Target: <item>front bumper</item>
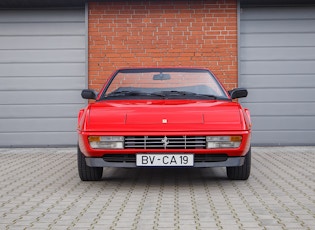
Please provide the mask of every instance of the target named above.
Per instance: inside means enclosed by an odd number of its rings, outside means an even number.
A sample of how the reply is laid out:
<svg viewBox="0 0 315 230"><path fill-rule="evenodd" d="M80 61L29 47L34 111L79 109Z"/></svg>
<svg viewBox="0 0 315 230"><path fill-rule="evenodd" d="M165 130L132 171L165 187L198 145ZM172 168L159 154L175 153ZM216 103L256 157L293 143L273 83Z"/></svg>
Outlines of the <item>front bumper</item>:
<svg viewBox="0 0 315 230"><path fill-rule="evenodd" d="M105 160L102 158L97 158L89 157L84 160L86 160L86 164L90 167L105 167L132 168L141 167L136 165L136 162L128 162L124 161L120 162L109 162ZM224 161L204 162L195 162L193 167L199 168L210 167L231 167L242 166L244 163L245 157L241 156L243 157L229 157L225 160ZM148 166L148 167L152 167L152 166ZM157 167L155 166L153 166L153 167Z"/></svg>

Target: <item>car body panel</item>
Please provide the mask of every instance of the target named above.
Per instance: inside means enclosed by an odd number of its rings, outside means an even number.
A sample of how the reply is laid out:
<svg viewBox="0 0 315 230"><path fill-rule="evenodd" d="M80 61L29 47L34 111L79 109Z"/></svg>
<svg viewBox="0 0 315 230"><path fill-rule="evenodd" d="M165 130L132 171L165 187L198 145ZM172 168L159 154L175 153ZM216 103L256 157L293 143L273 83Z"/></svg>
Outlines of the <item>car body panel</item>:
<svg viewBox="0 0 315 230"><path fill-rule="evenodd" d="M84 125L86 131L139 131L154 130L158 131L162 127L170 131L174 131L186 129L186 131L207 130L205 131L215 130L240 130L245 128L244 122L241 118L241 107L236 103L213 101L203 101L199 102L195 101L183 100L172 101L172 103L168 104L162 101L126 101L103 102L91 104L87 107L87 112L89 116Z"/></svg>

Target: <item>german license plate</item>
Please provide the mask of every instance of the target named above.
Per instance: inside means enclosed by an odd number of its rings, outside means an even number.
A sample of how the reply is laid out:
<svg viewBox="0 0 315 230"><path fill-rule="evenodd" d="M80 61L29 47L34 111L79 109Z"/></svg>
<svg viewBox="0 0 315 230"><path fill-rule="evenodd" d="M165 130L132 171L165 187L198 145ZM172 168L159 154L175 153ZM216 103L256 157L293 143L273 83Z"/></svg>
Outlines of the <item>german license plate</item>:
<svg viewBox="0 0 315 230"><path fill-rule="evenodd" d="M136 165L139 166L193 166L194 164L194 155L192 154L137 154L136 159Z"/></svg>

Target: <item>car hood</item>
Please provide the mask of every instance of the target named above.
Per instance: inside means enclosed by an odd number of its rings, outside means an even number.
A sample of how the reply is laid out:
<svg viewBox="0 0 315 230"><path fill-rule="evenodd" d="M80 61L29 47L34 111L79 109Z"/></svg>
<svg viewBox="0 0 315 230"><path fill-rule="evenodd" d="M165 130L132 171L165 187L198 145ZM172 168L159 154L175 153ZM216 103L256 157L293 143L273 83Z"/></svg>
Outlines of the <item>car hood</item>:
<svg viewBox="0 0 315 230"><path fill-rule="evenodd" d="M85 128L86 131L115 132L123 132L128 131L132 132L143 131L199 131L245 130L241 114L241 108L238 103L227 101L212 101L174 100L157 100L155 101L115 101L97 102L88 106Z"/></svg>

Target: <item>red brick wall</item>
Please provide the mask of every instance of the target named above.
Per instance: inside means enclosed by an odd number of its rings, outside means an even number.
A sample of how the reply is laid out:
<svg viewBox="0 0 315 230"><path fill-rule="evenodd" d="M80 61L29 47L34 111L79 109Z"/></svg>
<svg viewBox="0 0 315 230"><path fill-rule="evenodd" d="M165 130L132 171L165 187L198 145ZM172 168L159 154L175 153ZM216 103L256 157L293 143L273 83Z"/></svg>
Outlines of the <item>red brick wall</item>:
<svg viewBox="0 0 315 230"><path fill-rule="evenodd" d="M99 90L112 71L118 68L125 67L187 66L203 67L210 68L219 78L228 90L237 86L237 0L207 0L158 1L154 0L150 1L122 1L89 2L89 32L89 87L94 89Z"/></svg>

